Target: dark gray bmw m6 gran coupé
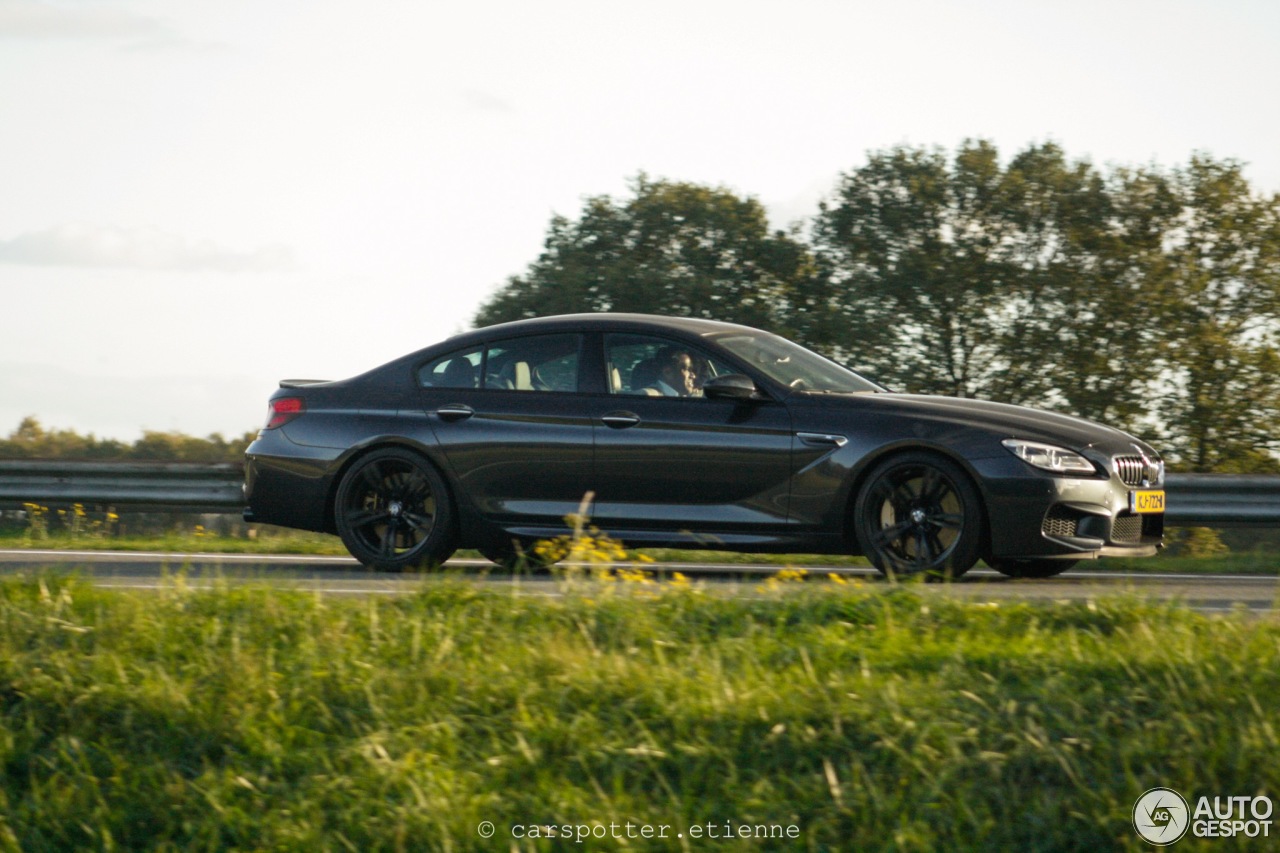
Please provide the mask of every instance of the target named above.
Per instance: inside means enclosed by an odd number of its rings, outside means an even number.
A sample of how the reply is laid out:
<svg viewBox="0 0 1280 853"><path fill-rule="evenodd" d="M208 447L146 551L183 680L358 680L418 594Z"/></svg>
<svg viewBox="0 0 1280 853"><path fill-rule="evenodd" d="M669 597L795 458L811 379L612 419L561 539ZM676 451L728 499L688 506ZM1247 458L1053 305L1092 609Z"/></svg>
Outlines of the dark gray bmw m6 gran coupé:
<svg viewBox="0 0 1280 853"><path fill-rule="evenodd" d="M746 551L863 554L883 573L959 577L980 559L1008 575L1046 578L1083 558L1154 555L1163 542L1164 465L1155 449L1125 432L1069 416L983 401L894 393L786 339L754 328L706 320L618 314L590 314L524 320L471 331L341 381L284 381L270 399L267 423L247 451L245 517L252 521L338 534L360 562L383 571L437 565L463 546L503 563L533 541L566 533L565 521L590 491L592 524L631 547L672 546Z"/></svg>

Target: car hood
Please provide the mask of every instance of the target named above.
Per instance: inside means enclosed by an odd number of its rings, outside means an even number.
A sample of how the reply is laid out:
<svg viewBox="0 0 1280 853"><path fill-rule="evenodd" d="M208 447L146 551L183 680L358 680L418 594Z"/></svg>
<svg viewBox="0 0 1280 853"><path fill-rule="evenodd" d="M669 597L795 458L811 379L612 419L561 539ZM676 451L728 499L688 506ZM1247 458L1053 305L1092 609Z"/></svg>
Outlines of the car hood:
<svg viewBox="0 0 1280 853"><path fill-rule="evenodd" d="M1077 450L1091 447L1110 448L1138 444L1147 454L1156 455L1155 450L1126 432L1081 418L1014 405L972 399L893 393L883 393L864 397L875 410L902 416L962 424L1000 434L1004 438L1017 438L1069 446Z"/></svg>

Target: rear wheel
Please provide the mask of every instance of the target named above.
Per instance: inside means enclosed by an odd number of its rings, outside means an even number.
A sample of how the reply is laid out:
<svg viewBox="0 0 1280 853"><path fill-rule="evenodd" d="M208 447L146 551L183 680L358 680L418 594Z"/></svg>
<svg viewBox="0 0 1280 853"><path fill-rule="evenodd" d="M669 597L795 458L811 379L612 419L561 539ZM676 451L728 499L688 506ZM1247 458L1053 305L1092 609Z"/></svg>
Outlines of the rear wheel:
<svg viewBox="0 0 1280 853"><path fill-rule="evenodd" d="M912 452L889 458L871 472L857 496L854 513L854 532L866 556L880 572L888 576L923 575L930 579L956 578L968 571L976 563L983 536L983 512L980 496L963 469L943 457L923 452Z"/></svg>
<svg viewBox="0 0 1280 853"><path fill-rule="evenodd" d="M385 571L395 571L440 565L456 550L455 520L445 481L429 462L414 452L398 448L385 448L361 458L346 472L336 493L335 518L338 533L351 554L365 566Z"/></svg>
<svg viewBox="0 0 1280 853"><path fill-rule="evenodd" d="M1055 576L1074 566L1078 561L1074 560L1036 559L988 560L988 564L997 571L1010 577L1019 578L1045 578Z"/></svg>

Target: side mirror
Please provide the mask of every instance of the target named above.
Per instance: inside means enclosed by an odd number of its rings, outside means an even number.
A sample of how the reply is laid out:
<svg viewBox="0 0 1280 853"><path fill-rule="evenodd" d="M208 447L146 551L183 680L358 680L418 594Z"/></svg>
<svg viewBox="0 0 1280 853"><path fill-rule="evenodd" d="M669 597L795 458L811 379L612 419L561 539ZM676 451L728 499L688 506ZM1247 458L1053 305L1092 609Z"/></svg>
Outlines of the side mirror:
<svg viewBox="0 0 1280 853"><path fill-rule="evenodd" d="M741 401L761 399L757 387L751 378L743 374L724 374L713 378L706 382L703 387L704 395L710 399L723 399Z"/></svg>

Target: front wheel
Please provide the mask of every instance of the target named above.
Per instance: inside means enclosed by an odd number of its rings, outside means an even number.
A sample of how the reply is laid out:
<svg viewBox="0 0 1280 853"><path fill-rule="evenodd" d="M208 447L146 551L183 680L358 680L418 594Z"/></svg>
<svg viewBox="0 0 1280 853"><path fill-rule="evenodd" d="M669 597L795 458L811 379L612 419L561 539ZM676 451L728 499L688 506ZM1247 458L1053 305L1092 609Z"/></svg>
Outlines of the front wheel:
<svg viewBox="0 0 1280 853"><path fill-rule="evenodd" d="M963 469L947 459L929 453L911 452L890 458L874 468L859 491L854 510L854 532L864 553L876 568L885 576L922 575L929 579L956 578L966 573L977 560L983 537L983 512L980 496Z"/></svg>
<svg viewBox="0 0 1280 853"><path fill-rule="evenodd" d="M455 519L445 482L432 465L418 454L399 448L384 448L361 458L344 475L336 493L335 520L338 533L351 554L367 567L386 571L398 571L442 564L456 549Z"/></svg>

